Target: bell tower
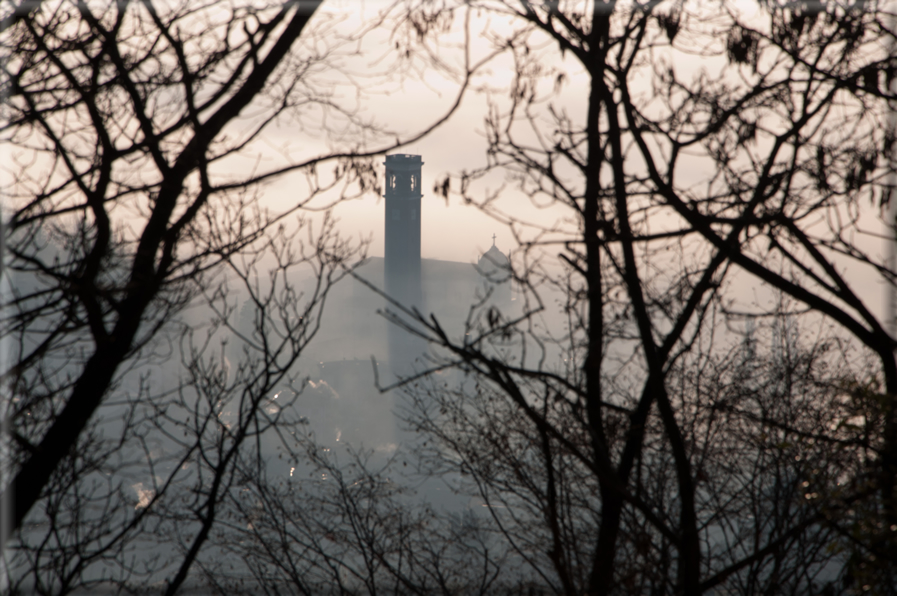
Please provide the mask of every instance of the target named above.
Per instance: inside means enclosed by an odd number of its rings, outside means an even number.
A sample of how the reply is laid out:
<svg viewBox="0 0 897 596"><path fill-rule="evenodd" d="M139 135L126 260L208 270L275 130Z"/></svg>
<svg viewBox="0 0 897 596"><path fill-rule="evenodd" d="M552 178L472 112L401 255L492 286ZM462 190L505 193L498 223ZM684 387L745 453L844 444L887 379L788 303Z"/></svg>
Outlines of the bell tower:
<svg viewBox="0 0 897 596"><path fill-rule="evenodd" d="M421 168L422 164L421 155L395 154L386 156L385 167L386 186L385 193L385 246L384 281L386 294L406 307L422 308L421 261ZM421 341L414 341L413 336L393 325L389 325L388 333L390 365L394 372L401 373L416 358L420 356L425 347Z"/></svg>

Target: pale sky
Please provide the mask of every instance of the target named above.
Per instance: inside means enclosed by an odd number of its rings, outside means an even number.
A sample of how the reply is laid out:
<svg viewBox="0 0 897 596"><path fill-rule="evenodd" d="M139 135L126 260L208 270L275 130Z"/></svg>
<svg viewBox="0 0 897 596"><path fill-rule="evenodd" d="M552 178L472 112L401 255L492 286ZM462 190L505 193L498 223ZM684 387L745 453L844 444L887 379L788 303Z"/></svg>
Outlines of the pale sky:
<svg viewBox="0 0 897 596"><path fill-rule="evenodd" d="M422 155L423 160L422 257L472 262L492 244L492 235L496 234L496 245L505 252L514 248L513 238L506 226L452 197L448 204L432 192L433 184L447 173L457 173L484 165L486 144L483 135L483 119L486 113L486 95L471 90L453 117L427 137L404 148L400 152ZM377 79L379 86L356 104L364 113L392 129L409 132L418 130L443 114L454 99L459 84L422 65L416 77L389 80ZM372 192L363 198L339 204L334 210L344 233L371 239L369 255L383 255L383 201ZM574 118L583 118L587 96L586 81L572 59L563 61L555 45L547 45L540 56L547 65L567 69L568 79L559 103ZM568 214L559 209L538 210L509 183L502 195L502 208L528 220L546 224ZM350 63L360 71L376 72L392 59L382 51L391 43L386 33L375 32L364 38L361 55ZM702 49L696 46L691 53L676 52L656 57L671 64L679 76L697 75L703 69L715 74L723 64L720 59L703 59L696 55ZM877 313L883 310L884 287L877 279L873 281L868 272L845 264L843 271L864 294L863 298ZM347 9L357 3L338 0L325 3L324 10L342 17L344 30L350 31L385 3L366 1L359 13ZM510 80L510 63L502 58L485 66L473 86L505 87ZM268 186L265 197L274 205L291 203L296 192L298 176L289 175ZM487 26L508 30L495 16L478 18L472 15L470 29L473 39L473 56L481 55L488 49L482 34ZM679 183L698 183L712 174L709 160L695 159L679 178ZM738 284L741 300L767 302L775 299L757 288L756 280L741 275ZM270 136L269 143L296 142L303 137L285 127ZM872 255L883 255L884 249L882 240L870 237L860 240L860 244ZM877 232L881 229L877 210L870 207L864 215L865 228ZM457 67L461 63L461 55L449 47L443 47L438 57ZM495 173L481 189L497 189L503 183L503 174ZM717 32L710 27L694 44L712 44ZM462 34L459 17L455 22L457 40ZM351 92L345 87L342 97L352 98ZM654 222L659 229L664 222Z"/></svg>
<svg viewBox="0 0 897 596"><path fill-rule="evenodd" d="M496 98L507 97L506 85L511 81L511 64L504 56L482 67L457 112L436 131L399 151L423 156L422 257L471 262L491 246L494 233L497 247L506 253L516 247L508 227L452 196L448 203L431 190L447 173L456 174L482 166L486 162L483 120L487 112L486 94L478 89L491 87ZM386 28L367 33L358 46L343 46L358 53L339 59L344 71L322 66L309 77L312 87L332 93L334 102L356 110L366 120L373 121L407 137L444 115L458 93L459 82L427 64L420 55L413 55L406 74L395 71L394 38ZM273 168L326 152L328 143L335 143L333 135L311 134L286 118L268 128L262 139L235 164L242 168ZM313 21L327 30L319 39L305 34L295 49L299 58L372 22L378 11L393 2L383 0L327 0ZM368 255L383 256L384 200L370 191L363 198L340 203L333 209L344 235L370 239ZM556 104L562 106L574 120L582 121L587 99L586 80L569 54L565 61L552 43L541 49L539 59L548 67L565 69L568 79ZM538 209L509 182L502 192L500 208L528 221L549 224L569 214L563 209ZM306 197L302 173L289 173L263 186L264 203L276 211L286 209ZM474 13L469 21L473 62L489 52L486 29L507 33L511 28L498 17ZM696 75L703 67L712 72L720 68L720 60L704 60L694 54L701 48L696 45L694 52L659 55L655 58L669 62L680 76ZM875 312L882 312L884 288L862 269L845 267L845 274L867 293L864 297ZM442 39L437 56L456 72L463 62L458 47L463 39L462 17L455 18L453 34ZM712 174L707 160L695 159L679 178L679 184L696 183ZM482 196L505 183L504 174L497 171L477 187ZM862 215L866 230L881 231L877 210L871 207ZM880 255L885 251L882 240L870 237L859 241L869 254ZM751 294L754 280L744 279L743 297ZM710 28L702 39L712 45L716 32ZM332 195L320 197L312 205L322 205L336 198ZM317 114L306 115L306 123L314 126L320 120ZM368 143L368 148L383 147L386 140ZM652 227L664 228L664 222L652 220ZM382 157L376 160L382 174ZM331 170L333 165L325 165L320 170ZM350 77L359 87L347 84ZM343 145L354 140L348 136Z"/></svg>
<svg viewBox="0 0 897 596"><path fill-rule="evenodd" d="M449 120L428 136L395 152L421 155L423 160L422 239L422 257L460 261L472 261L491 246L495 233L497 246L505 252L512 248L512 236L505 226L453 197L448 202L432 192L434 184L448 174L481 167L485 162L486 143L483 136L483 119L486 113L486 96L471 89L466 95L459 109ZM431 68L421 72L419 77L380 83L385 92L367 90L370 95L358 104L364 112L392 129L409 132L419 130L445 114L458 93L459 85ZM383 256L383 200L371 192L362 199L341 203L333 210L341 222L341 230L371 239L369 255ZM267 186L265 197L273 205L291 204L302 175L287 175ZM388 40L376 33L364 38L363 55L352 61L362 69L373 63L373 71L389 60L389 56L377 61ZM557 217L534 209L525 196L517 196L510 186L503 194L503 202L517 214L544 223ZM510 79L510 63L498 59L486 67L474 81L474 85L505 86ZM267 136L269 145L280 146L284 143L303 144L302 135L285 126ZM479 36L486 22L473 18L470 29L475 39L474 52L485 52L486 45ZM456 66L461 64L461 55L444 46L439 58ZM492 175L485 188L496 189L503 183L503 174ZM337 13L348 3L339 0L325 3L324 8ZM358 26L358 20L346 20L343 24L347 31ZM365 11L386 3L365 2ZM351 98L349 88L344 88L342 97ZM382 171L382 157L377 162ZM318 142L314 148L324 147Z"/></svg>

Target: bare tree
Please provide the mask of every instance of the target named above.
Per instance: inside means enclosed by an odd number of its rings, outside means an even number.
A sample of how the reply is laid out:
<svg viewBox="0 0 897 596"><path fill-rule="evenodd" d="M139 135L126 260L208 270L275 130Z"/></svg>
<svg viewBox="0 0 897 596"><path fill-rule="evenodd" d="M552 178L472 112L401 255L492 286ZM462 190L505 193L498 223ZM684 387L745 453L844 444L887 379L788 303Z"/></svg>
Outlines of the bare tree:
<svg viewBox="0 0 897 596"><path fill-rule="evenodd" d="M327 191L333 201L378 187L373 157L427 133L457 107L473 68L462 68L458 95L445 115L415 134L392 130L360 117L355 106L340 104L330 85L338 74L363 97L363 83L347 64L367 31L390 22L398 39L415 22L401 11L345 34L320 9L320 2L190 3L118 2L101 8L85 2L3 3L3 134L12 160L5 165L14 182L5 192L2 338L4 403L3 504L10 506L17 547L8 564L11 586L57 594L110 582L167 581L168 594L180 587L218 518L218 506L239 479L235 474L252 445L281 421L266 409L272 393L296 374L290 369L315 331L328 287L360 253L340 240L328 218L300 250L294 234L313 225L288 218ZM261 142L274 128L288 122L325 140L326 150L270 159ZM261 184L292 171L305 176L294 203L275 212L264 203ZM259 313L250 330L236 336L234 283ZM418 66L417 57L397 51L381 74L388 80ZM214 356L216 343L229 337L246 359L231 364L222 352ZM311 266L316 283L300 295L291 274ZM183 530L183 551L173 557L164 535ZM153 537L163 541L150 559L134 558ZM193 316L198 304L214 308L210 322ZM258 270L270 266L275 274L266 282L257 282ZM332 176L316 167L329 159L337 164Z"/></svg>
<svg viewBox="0 0 897 596"><path fill-rule="evenodd" d="M883 5L760 4L751 16L735 3L714 12L682 3L470 1L463 5L495 15L502 26L482 36L514 62L509 104L495 99L485 119L488 162L480 169L437 184L437 192L459 195L509 225L521 244L508 268L523 308L502 310L486 295L457 336L434 318L394 305L393 321L431 341L435 367L405 381L408 425L431 440L416 447L426 474L459 473L489 514L461 531L413 503L359 455L347 471L302 438L302 418L280 402L301 395L290 368L313 332L328 285L354 253L325 227L297 257L290 233L274 233L284 217L257 211L256 183L305 166L311 195L323 190L313 159L239 177L227 166L284 113L320 105L376 139L378 133L305 84L327 52L306 61L289 50L310 21L301 5L234 7L220 21L206 8L122 4L101 17L81 3L10 7L2 23L15 54L3 68L11 120L3 130L19 149L5 273L21 276L4 319L14 363L3 379L14 397L7 416L20 545L11 564L26 571L18 586L52 592L149 580L170 594L201 577L220 592L235 591L245 578L270 591L493 592L503 587L502 571L522 568L542 589L556 593L837 593L860 589L893 594L897 511L897 366L887 329L845 266L892 285L895 273L868 248L869 199L887 205L893 136L886 114L893 94L892 18ZM558 218L549 224L527 221L479 185L495 172L506 172L509 183ZM291 484L263 458L263 443L276 438L286 457L332 479L328 485ZM434 37L454 8L429 6L410 20L400 50ZM364 147L336 153L353 193L376 185ZM185 377L177 383L130 382L146 362L167 359L180 353ZM174 325L174 316L201 295L217 312L205 336ZM250 330L234 324L233 280L252 297ZM320 284L299 301L286 273L311 265ZM201 555L208 545L247 557L245 567L229 573L223 560ZM256 286L257 250L275 255L274 278ZM263 116L225 136L243 108L264 104ZM241 343L244 359L235 366L214 347L223 339ZM586 87L589 99L581 115L563 102ZM101 407L121 418L119 427L97 419ZM464 63L461 92L474 66ZM689 69L688 59L713 68Z"/></svg>
<svg viewBox="0 0 897 596"><path fill-rule="evenodd" d="M178 344L162 366L150 368L135 394L119 392L101 408L101 414L53 476L47 496L40 501L42 515L31 515L21 529L8 563L13 589L51 593L144 583L159 584L168 595L198 581L190 573L227 510L224 504L244 487L274 450L262 451L270 436L287 435L299 426L292 414L303 385L294 366L318 329L328 289L345 274L345 267L357 251L333 231L333 220L325 219L323 228L312 233L308 224L299 229L310 233L307 241L282 229L272 230L258 250L228 261L232 279L210 285L207 278L195 290L218 315L204 328L171 321L169 337ZM243 287L255 314L250 329L240 332L235 318L234 283ZM231 365L225 350L228 342L239 342L242 358ZM295 277L302 273L316 282L301 293L295 291ZM268 279L260 279L258 266L267 268ZM108 420L121 415L121 425ZM174 382L163 377L176 372Z"/></svg>
<svg viewBox="0 0 897 596"><path fill-rule="evenodd" d="M521 244L511 270L524 302L523 311L501 310L485 301L460 337L414 311L397 314L396 321L432 342L436 371L454 367L470 377L450 390L442 379L424 392L410 390L409 424L440 440L428 460L470 476L508 541L556 593L703 593L723 586L746 593L845 591L850 583L893 594L897 553L894 341L857 281L844 273L845 266L890 285L895 275L869 248L869 227L888 198L887 175L893 168L889 104L894 100L893 16L880 4L723 5L712 12L685 3L469 2L511 22L491 36L515 61L509 103L496 98L486 118L487 166L437 184L436 192L456 193L509 225ZM557 220L529 222L503 203L500 190L483 196L479 182L497 171ZM747 320L767 336L748 350L732 337ZM566 82L574 95L588 88L588 101L581 113L567 107ZM797 341L795 328L818 339ZM422 384L431 370L405 382ZM731 361L735 343L743 355ZM758 299L744 298L752 286ZM792 301L773 300L778 291ZM552 304L561 306L552 323Z"/></svg>
<svg viewBox="0 0 897 596"><path fill-rule="evenodd" d="M409 486L396 457L383 462L369 453L326 447L299 434L299 442L292 444L290 461L295 465L295 476L256 476L230 501L234 521L224 528L215 548L228 555L206 567L206 576L225 593L236 593L241 585L249 592L320 594L390 593L395 594L500 594L518 585L520 567L513 564L504 545L494 540L494 534L487 523L466 511L447 515L419 501ZM244 559L246 568L225 569L220 561Z"/></svg>

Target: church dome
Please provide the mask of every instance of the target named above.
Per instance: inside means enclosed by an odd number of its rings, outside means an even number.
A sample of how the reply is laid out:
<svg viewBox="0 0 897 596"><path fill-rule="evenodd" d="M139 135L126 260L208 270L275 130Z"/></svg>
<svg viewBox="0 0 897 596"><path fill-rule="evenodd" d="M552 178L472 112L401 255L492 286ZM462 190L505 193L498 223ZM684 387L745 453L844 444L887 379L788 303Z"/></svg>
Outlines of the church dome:
<svg viewBox="0 0 897 596"><path fill-rule="evenodd" d="M485 270L491 268L505 268L509 263L508 258L494 245L478 260L478 265L480 268Z"/></svg>
<svg viewBox="0 0 897 596"><path fill-rule="evenodd" d="M478 269L491 283L501 283L507 280L510 276L510 263L508 257L505 255L493 244L487 252L482 255L477 264Z"/></svg>

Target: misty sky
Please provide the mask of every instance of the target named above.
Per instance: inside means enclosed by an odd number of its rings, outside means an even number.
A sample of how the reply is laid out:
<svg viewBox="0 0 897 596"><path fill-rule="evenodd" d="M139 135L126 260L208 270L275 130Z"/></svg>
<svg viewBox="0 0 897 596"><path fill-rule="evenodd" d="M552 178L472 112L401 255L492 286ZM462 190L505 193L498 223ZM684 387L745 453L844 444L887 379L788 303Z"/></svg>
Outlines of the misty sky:
<svg viewBox="0 0 897 596"><path fill-rule="evenodd" d="M493 233L497 235L497 245L506 252L514 242L506 227L453 197L448 203L432 193L433 184L447 173L455 174L483 166L486 158L483 120L487 112L487 95L498 101L506 99L513 66L505 55L489 62L476 76L458 111L443 125L423 139L406 146L401 152L423 155L422 257L472 262L491 245ZM354 97L357 90L345 84L334 88L338 102L358 108L363 115L406 135L422 129L446 113L459 90L459 83L425 63L421 54L414 62L416 72L389 78L365 75L383 72L396 58L391 50L395 39L384 26L365 35L359 53L344 62L355 74L365 74L357 79L365 84L364 97ZM371 192L363 199L340 204L335 210L343 229L371 238L370 255L383 255L383 201ZM553 98L552 104L565 108L574 120L584 118L587 96L587 81L577 63L569 56L562 58L554 43L545 43L540 56L547 67L562 70L567 77L560 98ZM323 6L317 22L333 22L336 30L347 35L358 30L391 2L329 0ZM283 123L269 130L265 142L271 148L290 147L290 156L305 156L325 150L324 138L309 136L292 123ZM491 51L485 35L499 33L506 34L513 30L509 22L497 16L473 12L470 21L472 63ZM538 210L508 182L502 193L502 210L545 225L567 214L562 211ZM458 47L463 41L463 20L459 12L451 35L440 38L438 47L431 41L441 60L459 72L463 63ZM713 72L722 65L721 60L672 53L656 58L670 63L680 75L697 74L702 68ZM274 205L290 205L295 199L302 176L290 174L268 185L264 197ZM709 162L695 159L692 168L679 176L679 182L698 183L711 174ZM480 187L483 192L496 189L506 180L496 173ZM342 80L332 72L321 78L329 82Z"/></svg>
<svg viewBox="0 0 897 596"><path fill-rule="evenodd" d="M297 64L318 51L323 58L301 79L309 88L367 122L374 122L407 138L442 117L458 95L463 58L464 13L456 13L451 34L430 37L425 44L445 66L436 69L418 44L393 33L390 24L369 30L356 42L346 39L374 23L377 13L393 2L382 0L327 0L293 51ZM495 233L497 247L506 253L516 248L509 227L453 196L447 202L431 190L447 173L456 174L481 167L486 163L486 142L483 135L488 96L501 108L506 103L513 70L506 54L481 67L457 112L434 132L399 151L423 156L422 257L473 263L491 244ZM360 144L355 136L338 132L352 129L337 114L303 110L290 112L271 125L243 156L227 161L228 167L244 171L274 169L337 149L354 149ZM360 199L338 203L334 209L342 234L358 239L370 239L368 255L383 256L384 200L370 190ZM586 80L572 56L562 57L555 44L548 42L536 49L545 68L564 72L565 78L560 97L552 97L552 105L564 109L575 123L583 120L587 97ZM551 225L566 217L568 228L576 223L565 209L537 208L501 172L495 172L477 185L474 194L481 197L505 184L497 207L529 222ZM676 41L685 51L656 53L652 60L670 65L680 77L689 78L706 69L711 75L719 72L722 60L700 58L701 45L724 40L724 30L714 31L712 21L690 49L686 42ZM284 210L307 198L302 172L293 172L270 181L261 188L262 203L274 211ZM490 51L489 35L509 35L513 29L511 22L493 14L473 12L470 16L471 63L483 59ZM846 277L862 288L868 305L876 312L882 312L884 287L866 271L855 267L844 270ZM696 156L677 176L677 184L699 187L714 172L707 159ZM867 230L879 234L881 227L877 209L869 204L861 222ZM883 255L885 243L872 235L859 243L870 255ZM755 281L741 275L742 298L758 299ZM379 137L363 145L368 150L385 147L391 139ZM337 197L333 193L317 198L310 206L320 208ZM408 59L399 60L395 44L411 49ZM553 78L546 78L542 96L548 98ZM246 110L242 116L248 120L265 110ZM648 224L659 229L672 222L652 220ZM319 171L332 171L332 164L324 164ZM535 106L547 113L547 102ZM382 157L375 160L382 175ZM643 92L650 97L648 84Z"/></svg>
<svg viewBox="0 0 897 596"><path fill-rule="evenodd" d="M449 174L484 166L486 145L483 135L483 119L486 112L486 94L475 89L468 91L459 110L445 123L425 138L399 151L423 156L422 257L460 261L475 261L492 243L492 235L496 234L496 245L505 252L512 248L512 237L505 225L452 197L448 203L432 192L434 183ZM394 130L412 133L428 125L446 113L459 92L459 83L422 64L419 72L403 79L370 78L374 85L357 104L350 86L338 87L338 96L348 104L356 105L368 116ZM372 239L369 254L381 257L383 253L383 200L370 191L363 199L344 202L336 207L335 213L341 222L341 231ZM378 30L365 36L361 54L350 61L352 67L364 72L377 72L395 58L383 49L389 47L388 31ZM323 139L309 140L298 127L284 124L267 134L266 143L269 147L292 146L295 155L305 155L324 148ZM387 3L366 1L362 12L347 11L357 3L338 0L324 4L321 21L339 15L341 31L354 31L360 26L360 15L372 14ZM503 194L503 205L507 210L543 223L552 221L559 215L537 210L509 184ZM289 205L295 200L297 185L302 185L302 175L291 174L266 186L265 199L273 205ZM510 81L510 63L497 59L483 69L473 82L474 86L501 89ZM458 69L462 63L460 54L448 44L463 42L460 18L456 22L455 37L440 48L440 58ZM470 28L474 40L473 53L483 54L488 48L480 36L488 23L483 19L472 18ZM496 189L503 183L503 175L494 175L482 189ZM376 160L382 174L382 160ZM317 204L324 204L328 198L322 198ZM548 56L555 58L553 48Z"/></svg>

